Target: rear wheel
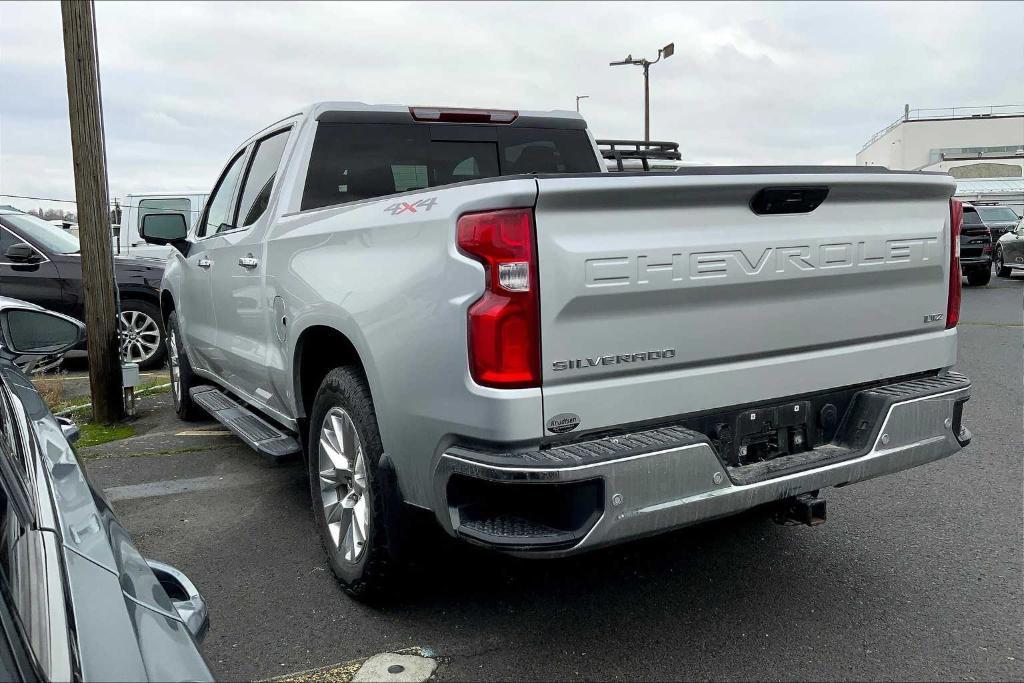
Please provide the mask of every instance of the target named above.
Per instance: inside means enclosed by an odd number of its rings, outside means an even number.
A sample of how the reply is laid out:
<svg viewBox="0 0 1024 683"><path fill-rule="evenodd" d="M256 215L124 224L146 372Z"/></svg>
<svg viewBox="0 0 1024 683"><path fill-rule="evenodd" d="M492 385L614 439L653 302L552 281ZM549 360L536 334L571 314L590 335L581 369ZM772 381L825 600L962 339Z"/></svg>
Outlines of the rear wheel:
<svg viewBox="0 0 1024 683"><path fill-rule="evenodd" d="M175 410L180 418L187 421L197 420L203 416L203 411L192 400L190 390L197 382L181 340L179 327L177 322L176 313L172 312L168 318L167 327L167 348L171 385L171 392Z"/></svg>
<svg viewBox="0 0 1024 683"><path fill-rule="evenodd" d="M968 284L972 286L983 286L988 285L991 279L991 267L975 269L968 272L967 275Z"/></svg>
<svg viewBox="0 0 1024 683"><path fill-rule="evenodd" d="M137 363L142 370L148 370L162 366L165 358L165 331L161 321L159 308L154 304L144 301L129 299L122 302L122 309L119 320L120 346L122 361Z"/></svg>
<svg viewBox="0 0 1024 683"><path fill-rule="evenodd" d="M348 366L334 369L326 376L317 392L310 418L308 465L315 520L333 572L348 593L361 600L379 597L388 586L394 563L388 538L398 531L384 509L394 500L378 468L383 451L371 396L362 373L356 368Z"/></svg>
<svg viewBox="0 0 1024 683"><path fill-rule="evenodd" d="M997 245L994 257L997 277L1009 278L1011 274L1011 269L1005 266L1002 248Z"/></svg>

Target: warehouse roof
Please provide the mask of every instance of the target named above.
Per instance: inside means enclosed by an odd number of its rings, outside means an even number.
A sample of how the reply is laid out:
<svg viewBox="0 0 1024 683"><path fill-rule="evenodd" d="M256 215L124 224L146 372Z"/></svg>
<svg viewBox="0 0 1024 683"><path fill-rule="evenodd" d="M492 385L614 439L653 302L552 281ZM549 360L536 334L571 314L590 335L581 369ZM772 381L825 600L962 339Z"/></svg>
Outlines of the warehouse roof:
<svg viewBox="0 0 1024 683"><path fill-rule="evenodd" d="M957 180L956 195L981 194L1024 193L1024 178L1018 177L1002 177L998 178L966 178Z"/></svg>

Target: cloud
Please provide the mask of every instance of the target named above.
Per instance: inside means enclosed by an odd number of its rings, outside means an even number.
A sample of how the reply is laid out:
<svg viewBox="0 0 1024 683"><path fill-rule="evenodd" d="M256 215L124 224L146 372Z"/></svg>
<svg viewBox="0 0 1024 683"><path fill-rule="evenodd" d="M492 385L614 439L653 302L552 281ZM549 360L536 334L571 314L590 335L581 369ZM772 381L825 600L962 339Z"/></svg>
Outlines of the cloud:
<svg viewBox="0 0 1024 683"><path fill-rule="evenodd" d="M98 29L111 196L140 191L209 188L234 146L265 125L314 101L335 99L383 103L460 105L532 109L572 109L577 93L591 96L581 106L595 134L606 137L642 137L642 77L640 68L607 64L628 54L654 58L658 47L675 41L676 56L651 67L651 137L680 141L685 158L714 163L851 163L864 140L900 115L905 102L915 107L1018 103L1024 72L1019 26L1024 25L1024 6L1019 3L752 3L351 3L101 3L97 5ZM0 20L0 192L66 198L74 195L59 7L58 3L1 3Z"/></svg>

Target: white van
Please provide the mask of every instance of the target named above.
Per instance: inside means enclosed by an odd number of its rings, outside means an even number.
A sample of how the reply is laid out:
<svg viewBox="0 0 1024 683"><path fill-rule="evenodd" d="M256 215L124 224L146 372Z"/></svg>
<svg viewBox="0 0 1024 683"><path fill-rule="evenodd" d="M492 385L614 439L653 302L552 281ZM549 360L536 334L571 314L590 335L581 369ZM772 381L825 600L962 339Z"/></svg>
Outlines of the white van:
<svg viewBox="0 0 1024 683"><path fill-rule="evenodd" d="M130 194L125 196L122 205L122 217L119 231L113 237L114 254L165 258L170 251L171 247L149 245L144 242L139 233L139 227L145 215L156 213L179 213L184 216L188 225L192 225L204 207L208 194L194 191L179 192L147 193Z"/></svg>

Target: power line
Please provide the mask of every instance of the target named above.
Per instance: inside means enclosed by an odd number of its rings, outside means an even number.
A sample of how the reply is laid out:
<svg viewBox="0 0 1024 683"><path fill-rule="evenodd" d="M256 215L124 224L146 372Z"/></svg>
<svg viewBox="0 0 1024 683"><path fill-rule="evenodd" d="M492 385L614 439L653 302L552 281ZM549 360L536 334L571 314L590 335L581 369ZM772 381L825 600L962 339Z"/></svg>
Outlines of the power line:
<svg viewBox="0 0 1024 683"><path fill-rule="evenodd" d="M77 200L49 198L8 194L0 194L0 197L52 202L77 204ZM122 209L135 208L140 208L147 209L160 207L152 207L137 205L120 204L117 200L110 202L110 206L118 206ZM201 213L202 209L173 209L175 211L187 211L191 213ZM161 201L157 198L152 198L156 201ZM191 194L204 194L202 193L188 193ZM176 197L168 197L168 199L172 199ZM162 209L166 211L171 209Z"/></svg>
<svg viewBox="0 0 1024 683"><path fill-rule="evenodd" d="M7 194L0 194L0 197L23 199L41 201L77 204L77 200L72 200L48 198Z"/></svg>

